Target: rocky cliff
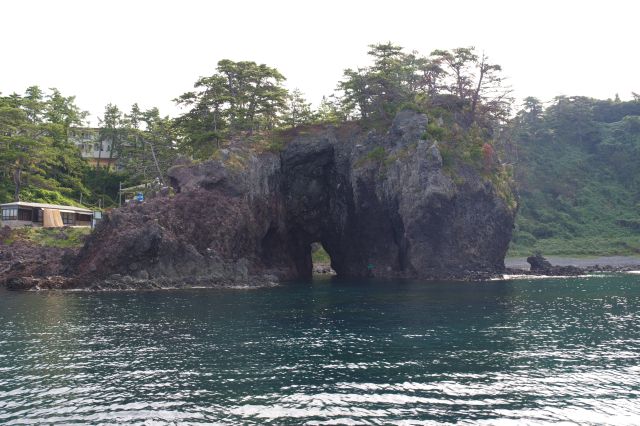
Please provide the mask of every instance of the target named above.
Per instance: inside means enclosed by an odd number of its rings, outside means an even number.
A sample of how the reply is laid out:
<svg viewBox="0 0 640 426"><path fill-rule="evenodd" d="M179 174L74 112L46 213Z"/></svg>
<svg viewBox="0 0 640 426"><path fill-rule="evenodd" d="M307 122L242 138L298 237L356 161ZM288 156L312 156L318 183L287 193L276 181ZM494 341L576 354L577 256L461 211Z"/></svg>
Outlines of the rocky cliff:
<svg viewBox="0 0 640 426"><path fill-rule="evenodd" d="M176 196L156 199L113 211L91 236L66 271L76 286L137 287L157 286L262 284L308 277L312 274L311 244L319 241L330 255L333 269L342 277L386 277L461 278L473 273L492 274L504 270L503 260L511 237L515 208L504 200L491 182L472 167L460 164L444 167L438 143L423 139L428 117L406 110L397 116L387 131L364 130L355 124L312 128L300 131L278 152L262 152L237 146L221 151L220 159L202 163L175 166L169 173Z"/></svg>

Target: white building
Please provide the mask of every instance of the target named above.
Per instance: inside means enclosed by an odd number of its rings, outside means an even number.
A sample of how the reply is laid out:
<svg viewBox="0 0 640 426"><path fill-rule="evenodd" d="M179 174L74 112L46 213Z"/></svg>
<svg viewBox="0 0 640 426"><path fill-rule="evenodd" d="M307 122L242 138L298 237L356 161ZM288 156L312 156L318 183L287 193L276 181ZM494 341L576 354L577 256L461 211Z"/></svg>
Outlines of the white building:
<svg viewBox="0 0 640 426"><path fill-rule="evenodd" d="M115 169L117 157L110 158L110 154L112 146L111 141L107 139L100 142L100 128L71 128L69 132L69 140L75 144L80 149L82 157L88 161L94 167L99 167Z"/></svg>
<svg viewBox="0 0 640 426"><path fill-rule="evenodd" d="M77 226L92 227L94 212L88 209L72 206L24 202L11 202L13 203L0 204L1 214L1 225L13 228L28 226L31 227L50 227Z"/></svg>

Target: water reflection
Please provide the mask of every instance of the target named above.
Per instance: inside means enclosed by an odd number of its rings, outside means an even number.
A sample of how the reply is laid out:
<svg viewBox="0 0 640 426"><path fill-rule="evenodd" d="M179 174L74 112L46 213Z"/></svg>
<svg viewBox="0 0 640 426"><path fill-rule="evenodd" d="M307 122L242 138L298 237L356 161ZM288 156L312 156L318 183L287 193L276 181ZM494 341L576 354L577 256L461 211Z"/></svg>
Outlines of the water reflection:
<svg viewBox="0 0 640 426"><path fill-rule="evenodd" d="M549 280L477 283L353 282L326 280L267 289L88 294L84 293L46 294L0 293L0 423L94 423L351 424L492 423L547 423L552 421L634 424L640 414L640 276L617 276L575 280Z"/></svg>

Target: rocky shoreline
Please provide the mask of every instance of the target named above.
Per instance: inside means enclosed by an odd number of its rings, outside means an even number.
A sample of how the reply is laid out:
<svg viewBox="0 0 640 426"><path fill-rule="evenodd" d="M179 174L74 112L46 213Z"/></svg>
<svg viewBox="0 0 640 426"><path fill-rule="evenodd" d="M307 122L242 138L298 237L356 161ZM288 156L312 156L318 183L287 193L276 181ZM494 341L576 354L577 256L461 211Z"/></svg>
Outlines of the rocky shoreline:
<svg viewBox="0 0 640 426"><path fill-rule="evenodd" d="M59 275L41 275L37 273L26 276L19 274L16 270L33 270L33 265L42 263L33 259L22 258L15 262L12 272L4 270L0 271L0 281L8 290L26 291L61 290L86 291L111 291L162 290L208 288L246 289L251 288L272 287L282 283L275 277L257 277L250 280L230 279L213 279L194 277L175 279L162 278L148 279L125 275L114 274L106 279L88 282L74 277ZM466 271L462 274L453 274L448 277L426 277L424 281L457 281L476 282L500 279L508 279L512 276L553 277L575 277L598 273L623 273L633 271L640 271L640 264L635 265L594 265L586 267L564 266L548 266L533 269L505 268L504 272L499 274L480 271ZM336 276L329 264L321 264L314 268L314 275L325 276ZM7 262L0 260L0 265ZM5 252L0 251L0 256Z"/></svg>
<svg viewBox="0 0 640 426"><path fill-rule="evenodd" d="M109 278L92 282L81 281L76 278L59 275L45 276L21 276L3 277L2 283L8 290L25 291L60 290L105 291L159 290L168 289L221 288L236 289L258 288L275 286L281 284L279 280L260 279L249 281L197 278L183 278L179 280L162 278L150 279L142 279L127 275L123 276L115 274ZM497 274L480 271L468 271L463 275L456 274L449 277L442 277L424 278L424 281L456 281L475 282L502 279L507 279L511 276L554 277L574 277L587 275L595 273L621 273L640 270L640 265L632 266L622 266L600 265L586 268L568 267L557 267L544 271L535 271L513 268L506 268L503 274ZM334 276L335 274L323 268L314 271L316 275Z"/></svg>
<svg viewBox="0 0 640 426"><path fill-rule="evenodd" d="M603 265L595 264L582 266L570 265L554 265L546 258L539 253L537 253L525 259L530 266L529 269L513 268L505 268L505 275L521 275L544 276L578 276L596 273L619 273L640 270L640 262L636 264L631 263L623 265Z"/></svg>
<svg viewBox="0 0 640 426"><path fill-rule="evenodd" d="M79 249L65 249L37 246L25 241L19 240L6 244L11 232L9 228L1 228L0 233L0 284L11 290L25 291L54 290L115 291L177 289L200 288L255 288L278 285L280 281L277 276L267 274L259 276L249 274L245 262L240 261L230 266L228 272L206 277L200 276L162 277L150 278L137 270L130 274L112 274L102 279L73 276L68 273L70 267L77 256ZM620 273L640 270L640 260L637 265L628 260L625 264L609 265L592 264L579 267L570 265L554 265L541 255L537 254L528 258L529 269L510 267L499 273L488 271L457 271L447 276L441 275L421 278L425 280L480 281L500 279L510 276L578 276L596 273ZM332 276L336 275L329 263L314 264L313 275Z"/></svg>
<svg viewBox="0 0 640 426"><path fill-rule="evenodd" d="M522 275L541 276L560 277L581 276L596 273L625 273L633 271L640 271L640 264L635 265L618 266L614 265L595 265L587 267L563 266L556 266L546 271L534 271L516 268L506 268L503 275L507 276L512 275Z"/></svg>
<svg viewBox="0 0 640 426"><path fill-rule="evenodd" d="M113 291L176 289L203 288L258 288L278 285L281 281L274 275L251 276L241 262L233 266L233 273L218 274L214 277L190 276L175 278L164 277L150 278L141 274L113 274L103 279L90 279L69 275L67 271L78 253L78 249L62 249L36 246L25 241L16 241L8 245L4 243L11 232L7 227L0 230L0 283L10 290L25 291L54 290ZM566 277L579 276L597 273L621 273L640 270L640 261L636 264L629 262L622 265L586 265L581 267L569 265L552 265L543 255L537 254L527 258L530 269L510 267L499 273L483 271L457 271L447 276L422 277L425 281L434 280L461 281L483 281L507 278L511 276L543 276ZM329 263L314 264L313 275L332 276L336 275Z"/></svg>

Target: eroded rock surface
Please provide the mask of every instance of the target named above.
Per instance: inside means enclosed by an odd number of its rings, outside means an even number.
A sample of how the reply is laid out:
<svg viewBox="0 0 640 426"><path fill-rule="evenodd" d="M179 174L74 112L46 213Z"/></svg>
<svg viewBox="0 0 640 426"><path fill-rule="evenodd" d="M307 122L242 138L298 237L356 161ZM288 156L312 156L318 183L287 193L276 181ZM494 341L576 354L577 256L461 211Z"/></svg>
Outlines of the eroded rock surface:
<svg viewBox="0 0 640 426"><path fill-rule="evenodd" d="M7 288L14 290L26 290L34 288L50 289L55 288L65 288L71 285L66 278L62 276L66 263L77 254L77 249L49 247L43 247L24 239L18 239L12 241L11 229L3 226L0 230L0 287L3 283ZM60 237L64 237L63 232Z"/></svg>
<svg viewBox="0 0 640 426"><path fill-rule="evenodd" d="M354 124L307 129L293 138L281 152L257 154L251 150L236 147L242 162L210 161L194 165L179 165L169 172L176 196L155 199L112 212L89 238L85 246L67 268L66 273L76 285L105 288L199 285L253 285L310 277L312 273L311 244L320 241L331 257L331 268L342 277L391 277L458 278L503 272L504 258L511 236L515 211L497 192L493 184L470 166L455 165L446 170L438 144L423 139L428 117L405 110L397 116L387 132L364 130Z"/></svg>

